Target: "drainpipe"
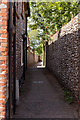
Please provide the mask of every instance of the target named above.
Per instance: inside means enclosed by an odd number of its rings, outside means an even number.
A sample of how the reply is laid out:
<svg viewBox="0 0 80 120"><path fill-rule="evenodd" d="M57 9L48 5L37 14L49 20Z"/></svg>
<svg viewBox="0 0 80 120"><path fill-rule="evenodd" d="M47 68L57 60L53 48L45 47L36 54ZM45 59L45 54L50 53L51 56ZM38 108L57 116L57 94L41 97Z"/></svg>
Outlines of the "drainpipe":
<svg viewBox="0 0 80 120"><path fill-rule="evenodd" d="M25 33L23 36L23 65L24 63L23 68L23 75L25 81L25 55L26 57L25 52L25 42L26 44L25 39Z"/></svg>
<svg viewBox="0 0 80 120"><path fill-rule="evenodd" d="M26 30L25 28L26 32L26 70L27 68L27 16L26 19Z"/></svg>
<svg viewBox="0 0 80 120"><path fill-rule="evenodd" d="M47 65L48 59L47 61L48 57L48 53L47 55L48 49L48 42L46 42L46 67L47 69Z"/></svg>
<svg viewBox="0 0 80 120"><path fill-rule="evenodd" d="M12 56L11 52L12 54L12 25L11 27L12 23L12 2L10 2L9 5L10 5L9 10L9 14L8 25L9 39L9 105L8 103L9 107L9 110L8 108L9 114L9 118L12 118L12 108L11 110L12 102L12 89L11 85L12 81L12 61L11 60Z"/></svg>
<svg viewBox="0 0 80 120"><path fill-rule="evenodd" d="M14 11L13 16L13 23L15 30L14 28L15 32L13 36L13 114L15 114L16 106L16 3L14 1L14 9L13 13Z"/></svg>
<svg viewBox="0 0 80 120"><path fill-rule="evenodd" d="M26 38L27 40L26 35L27 34L23 34L22 36L23 40L23 76L24 78L23 78L25 81L25 76L26 66L26 45L25 47L26 43Z"/></svg>
<svg viewBox="0 0 80 120"><path fill-rule="evenodd" d="M46 61L45 56L45 51L46 53L45 48L45 44L43 42L43 66L45 66L45 59Z"/></svg>

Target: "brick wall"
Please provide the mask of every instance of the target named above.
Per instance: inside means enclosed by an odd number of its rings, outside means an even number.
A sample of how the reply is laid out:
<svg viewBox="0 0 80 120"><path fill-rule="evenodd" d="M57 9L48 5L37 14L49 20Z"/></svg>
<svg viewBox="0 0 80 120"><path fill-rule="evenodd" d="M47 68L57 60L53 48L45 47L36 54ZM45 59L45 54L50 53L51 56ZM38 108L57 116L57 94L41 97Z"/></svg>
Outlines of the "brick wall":
<svg viewBox="0 0 80 120"><path fill-rule="evenodd" d="M7 3L0 1L0 119L3 118L5 118L5 107L8 96L8 41L7 26L8 12L8 3Z"/></svg>
<svg viewBox="0 0 80 120"><path fill-rule="evenodd" d="M28 67L38 62L38 57L35 53L34 51L34 53L29 50L27 50L27 65Z"/></svg>
<svg viewBox="0 0 80 120"><path fill-rule="evenodd" d="M62 27L60 31L56 33L48 43L47 50L47 66L49 70L53 71L53 72L58 78L60 83L67 87L67 88L71 90L77 100L79 96L79 63L80 59L79 55L80 39L79 35L80 25L80 14L79 14L68 23Z"/></svg>
<svg viewBox="0 0 80 120"><path fill-rule="evenodd" d="M38 60L38 56L39 55L35 54L35 61L37 64Z"/></svg>
<svg viewBox="0 0 80 120"><path fill-rule="evenodd" d="M5 109L7 109L6 106L8 99L9 95L8 97L8 79L9 81L8 76L9 76L8 65L9 67L8 62L9 64L8 55L8 51L9 49L8 42L9 44L8 33L7 29L8 25L8 15L9 11L8 6L9 4L7 2L3 2L0 0L0 119L6 117L6 113L9 112ZM22 34L25 33L25 27L26 23L24 11L24 4L22 8L22 4L20 1L17 6L16 4L17 13L16 18L16 80L20 80L22 78L23 74L23 65L21 63L21 43L23 43L23 41ZM13 63L13 35L12 37L12 80L11 78L12 84L12 90L13 88L13 66L14 68ZM12 25L13 23L13 4L12 6ZM23 49L22 47L22 51L23 53ZM25 46L23 47L26 47L26 43ZM23 11L22 9L23 7ZM22 12L22 16L21 14ZM26 51L25 52L26 54Z"/></svg>
<svg viewBox="0 0 80 120"><path fill-rule="evenodd" d="M23 65L21 65L21 45L23 40L22 35L25 31L26 21L25 20L24 9L23 11L23 15L24 19L23 20L21 16L22 10L22 3L20 3L22 2L18 3L18 8L17 12L19 17L19 20L17 17L17 19L16 23L17 21L16 26L16 80L20 80L23 74ZM24 7L23 6L23 8L24 8ZM26 48L26 45L25 46Z"/></svg>

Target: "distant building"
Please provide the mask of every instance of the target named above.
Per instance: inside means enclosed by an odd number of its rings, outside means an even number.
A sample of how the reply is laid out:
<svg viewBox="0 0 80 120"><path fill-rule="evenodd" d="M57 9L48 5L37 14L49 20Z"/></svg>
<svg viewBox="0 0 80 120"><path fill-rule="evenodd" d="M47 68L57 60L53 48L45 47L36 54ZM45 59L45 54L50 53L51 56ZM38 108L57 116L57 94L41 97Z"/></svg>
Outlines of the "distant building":
<svg viewBox="0 0 80 120"><path fill-rule="evenodd" d="M31 46L30 48L30 42L28 34L27 35L27 67L29 67L38 62L38 56L35 52L35 50L32 50Z"/></svg>

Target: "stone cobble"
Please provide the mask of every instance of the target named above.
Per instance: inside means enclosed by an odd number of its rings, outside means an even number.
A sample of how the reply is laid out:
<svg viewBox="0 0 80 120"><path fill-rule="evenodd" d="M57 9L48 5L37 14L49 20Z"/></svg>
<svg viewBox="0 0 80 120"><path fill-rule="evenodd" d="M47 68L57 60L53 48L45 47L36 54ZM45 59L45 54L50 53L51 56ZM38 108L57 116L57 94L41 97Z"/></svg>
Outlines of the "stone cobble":
<svg viewBox="0 0 80 120"><path fill-rule="evenodd" d="M79 14L68 23L61 28L60 32L58 32L54 35L52 40L48 42L47 51L47 66L49 70L52 70L59 79L59 81L69 89L70 89L78 101L79 93L79 86L78 88L79 84L79 58L80 60L79 53L79 48L80 44L79 35L80 21L79 17L80 19L80 14Z"/></svg>

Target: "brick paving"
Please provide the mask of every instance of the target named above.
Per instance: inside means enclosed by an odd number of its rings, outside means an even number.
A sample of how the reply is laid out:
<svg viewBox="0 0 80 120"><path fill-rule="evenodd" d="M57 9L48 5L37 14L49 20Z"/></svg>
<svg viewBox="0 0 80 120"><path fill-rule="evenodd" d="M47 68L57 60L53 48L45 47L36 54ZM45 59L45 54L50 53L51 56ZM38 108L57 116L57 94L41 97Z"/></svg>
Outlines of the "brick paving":
<svg viewBox="0 0 80 120"><path fill-rule="evenodd" d="M65 102L64 99L64 93L62 89L58 83L55 77L47 70L44 67L40 68L39 67L40 64L38 64L38 68L37 69L35 65L34 67L28 69L26 73L26 78L25 83L23 87L22 91L20 95L20 100L19 104L16 109L16 113L15 118L77 118L77 105L75 104L70 105Z"/></svg>

